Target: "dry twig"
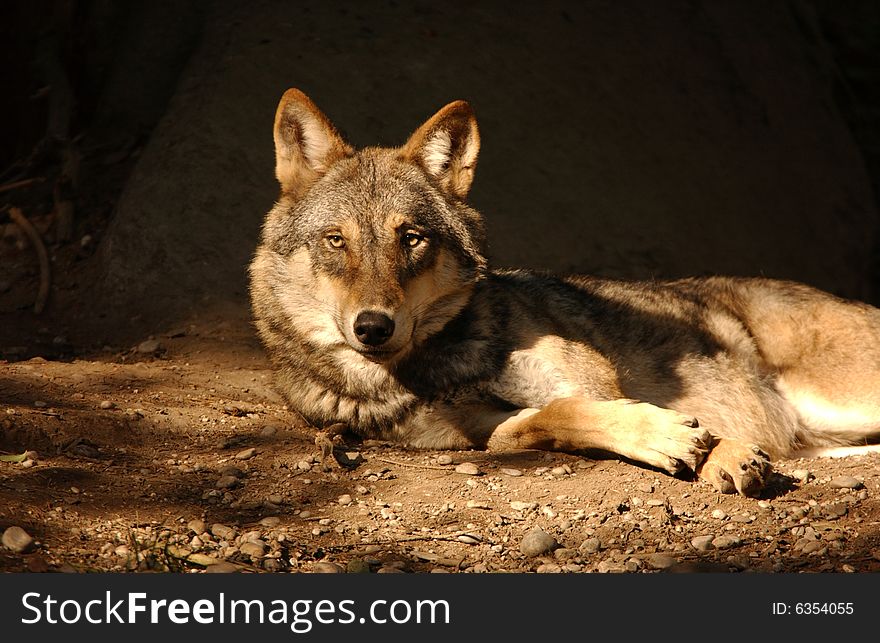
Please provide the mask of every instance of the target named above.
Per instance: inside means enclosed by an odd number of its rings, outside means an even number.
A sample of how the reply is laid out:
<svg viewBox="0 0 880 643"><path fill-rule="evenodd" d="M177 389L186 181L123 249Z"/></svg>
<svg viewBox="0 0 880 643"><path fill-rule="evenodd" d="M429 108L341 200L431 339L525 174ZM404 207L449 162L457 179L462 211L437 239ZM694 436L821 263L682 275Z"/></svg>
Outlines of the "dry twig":
<svg viewBox="0 0 880 643"><path fill-rule="evenodd" d="M34 307L34 312L39 315L44 308L48 299L50 284L50 265L47 250L38 232L27 218L25 217L20 208L12 207L9 210L10 217L19 226L28 237L36 250L38 256L40 268L40 283L38 292Z"/></svg>

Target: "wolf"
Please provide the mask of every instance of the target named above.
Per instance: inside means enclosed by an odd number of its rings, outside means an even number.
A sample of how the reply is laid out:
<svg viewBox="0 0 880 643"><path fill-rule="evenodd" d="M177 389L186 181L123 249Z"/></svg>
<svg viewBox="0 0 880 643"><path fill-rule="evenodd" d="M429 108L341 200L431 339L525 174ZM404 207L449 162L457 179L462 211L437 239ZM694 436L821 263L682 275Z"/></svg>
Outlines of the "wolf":
<svg viewBox="0 0 880 643"><path fill-rule="evenodd" d="M353 149L311 99L295 88L282 96L274 118L275 170L282 191L264 221L261 239L249 269L254 322L275 371L277 384L294 410L316 427L344 428L359 435L434 449L545 450L611 454L674 474L696 475L722 492L758 496L769 480L773 461L804 449L866 444L880 435L880 310L793 282L754 278L703 277L666 281L627 281L489 268L486 258L486 236L482 216L466 203L481 143L473 110L464 100L449 103L418 128L401 147Z"/></svg>

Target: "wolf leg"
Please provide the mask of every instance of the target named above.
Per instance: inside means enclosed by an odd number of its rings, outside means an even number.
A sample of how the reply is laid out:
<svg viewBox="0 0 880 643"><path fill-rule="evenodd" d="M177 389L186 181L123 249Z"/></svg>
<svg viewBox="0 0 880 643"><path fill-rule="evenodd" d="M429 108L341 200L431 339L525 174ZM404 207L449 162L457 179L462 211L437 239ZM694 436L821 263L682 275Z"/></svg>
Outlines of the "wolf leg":
<svg viewBox="0 0 880 643"><path fill-rule="evenodd" d="M756 446L729 439L720 439L696 471L699 477L711 483L721 493L739 493L745 496L756 496L763 487L772 469L767 454Z"/></svg>
<svg viewBox="0 0 880 643"><path fill-rule="evenodd" d="M582 397L556 399L541 409L526 409L511 416L497 425L488 438L487 447L491 450L521 449L525 448L564 451L574 451L588 449L603 449L663 469L674 475L685 468L696 470L708 452L712 439L709 433L700 427L696 419L669 409L625 399L610 401L597 401Z"/></svg>

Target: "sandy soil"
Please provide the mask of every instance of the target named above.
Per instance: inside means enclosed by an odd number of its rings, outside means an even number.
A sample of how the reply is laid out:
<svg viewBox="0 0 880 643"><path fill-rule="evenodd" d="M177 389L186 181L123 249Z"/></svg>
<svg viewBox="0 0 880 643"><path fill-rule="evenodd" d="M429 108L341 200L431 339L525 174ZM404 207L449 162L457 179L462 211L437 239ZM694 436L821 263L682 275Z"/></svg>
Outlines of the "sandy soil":
<svg viewBox="0 0 880 643"><path fill-rule="evenodd" d="M512 571L566 572L743 571L880 571L880 456L778 462L777 474L762 500L719 495L703 483L672 478L660 472L619 461L597 461L566 454L411 451L379 443L346 441L322 467L313 434L271 389L271 374L245 314L226 311L148 336L129 346L108 345L88 350L56 342L57 357L7 362L1 367L3 453L37 452L22 463L0 462L0 529L18 525L36 540L31 550L20 553L0 548L0 571L172 570L177 571L428 571L463 572ZM551 537L543 553L528 556L520 550L525 534L536 526ZM461 463L476 464L477 475L462 472ZM857 479L843 482L857 488L835 488L843 475Z"/></svg>

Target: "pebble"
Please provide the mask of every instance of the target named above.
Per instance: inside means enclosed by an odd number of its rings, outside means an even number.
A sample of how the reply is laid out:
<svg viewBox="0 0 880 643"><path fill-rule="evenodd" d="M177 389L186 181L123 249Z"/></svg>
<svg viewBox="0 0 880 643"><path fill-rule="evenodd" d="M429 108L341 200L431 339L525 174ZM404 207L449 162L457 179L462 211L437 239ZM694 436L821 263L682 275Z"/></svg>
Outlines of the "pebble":
<svg viewBox="0 0 880 643"><path fill-rule="evenodd" d="M456 473L475 476L480 474L480 470L474 463L470 462L465 462L458 465L454 469Z"/></svg>
<svg viewBox="0 0 880 643"><path fill-rule="evenodd" d="M530 530L524 535L519 548L521 553L530 557L538 556L551 550L558 545L557 541L550 535L536 526Z"/></svg>
<svg viewBox="0 0 880 643"><path fill-rule="evenodd" d="M511 477L519 477L523 475L523 473L521 470L513 468L501 468L500 471L502 474Z"/></svg>
<svg viewBox="0 0 880 643"><path fill-rule="evenodd" d="M207 555L202 553L193 553L188 556L187 559L190 562L203 566L208 566L216 564L219 562L217 558L212 556Z"/></svg>
<svg viewBox="0 0 880 643"><path fill-rule="evenodd" d="M716 509L712 511L711 516L716 519L720 520L724 520L727 516L727 515L723 510L719 509Z"/></svg>
<svg viewBox="0 0 880 643"><path fill-rule="evenodd" d="M35 543L33 538L22 528L18 526L11 526L5 530L1 539L2 545L15 553L28 553L35 548Z"/></svg>
<svg viewBox="0 0 880 643"><path fill-rule="evenodd" d="M338 504L345 506L350 505L353 501L351 494L342 494L337 500Z"/></svg>
<svg viewBox="0 0 880 643"><path fill-rule="evenodd" d="M808 482L811 477L811 472L805 469L797 469L792 472L792 476L796 479L803 483Z"/></svg>
<svg viewBox="0 0 880 643"><path fill-rule="evenodd" d="M614 561L610 559L608 559L600 562L597 567L599 573L621 573L626 571L626 568L620 563Z"/></svg>
<svg viewBox="0 0 880 643"><path fill-rule="evenodd" d="M271 528L275 527L279 525L281 521L280 517L276 516L269 516L262 518L259 522L260 525L266 527Z"/></svg>
<svg viewBox="0 0 880 643"><path fill-rule="evenodd" d="M576 550L570 548L560 547L553 552L556 559L562 561L571 559L577 557L578 553Z"/></svg>
<svg viewBox="0 0 880 643"><path fill-rule="evenodd" d="M266 552L266 547L263 543L249 541L242 544L239 549L241 553L247 555L253 559L262 558Z"/></svg>
<svg viewBox="0 0 880 643"><path fill-rule="evenodd" d="M105 410L109 410L115 408L115 403L109 400L104 400L100 402L100 408Z"/></svg>
<svg viewBox="0 0 880 643"><path fill-rule="evenodd" d="M205 532L207 528L206 524L203 520L198 519L192 520L187 523L187 528L196 534L199 535Z"/></svg>
<svg viewBox="0 0 880 643"><path fill-rule="evenodd" d="M553 563L544 563L539 566L536 570L537 573L562 573L562 569L560 565Z"/></svg>
<svg viewBox="0 0 880 643"><path fill-rule="evenodd" d="M296 467L300 470L305 471L309 471L311 468L311 463L305 460L300 460L299 462L298 460Z"/></svg>
<svg viewBox="0 0 880 643"><path fill-rule="evenodd" d="M534 509L538 506L536 502L512 501L510 503L511 509L519 511L524 511Z"/></svg>
<svg viewBox="0 0 880 643"><path fill-rule="evenodd" d="M485 509L487 510L492 508L492 506L489 502L485 501L477 500L468 500L466 504L467 508Z"/></svg>
<svg viewBox="0 0 880 643"><path fill-rule="evenodd" d="M207 566L204 573L236 573L240 571L239 566L229 562L221 561Z"/></svg>
<svg viewBox="0 0 880 643"><path fill-rule="evenodd" d="M711 535L706 535L704 536L697 536L691 540L691 544L693 548L699 551L707 551L713 548L713 540L715 540L715 536Z"/></svg>
<svg viewBox="0 0 880 643"><path fill-rule="evenodd" d="M645 563L653 569L660 569L662 570L667 569L678 563L678 560L668 555L660 553L655 553L645 557Z"/></svg>
<svg viewBox="0 0 880 643"><path fill-rule="evenodd" d="M312 571L315 573L345 573L345 569L339 564L331 562L322 561L315 563L312 567Z"/></svg>
<svg viewBox="0 0 880 643"><path fill-rule="evenodd" d="M238 486L239 482L238 478L231 476L223 476L216 481L215 486L218 489L232 489Z"/></svg>
<svg viewBox="0 0 880 643"><path fill-rule="evenodd" d="M802 553L807 554L817 552L825 548L825 546L821 541L816 540L805 543L802 549Z"/></svg>
<svg viewBox="0 0 880 643"><path fill-rule="evenodd" d="M722 535L715 538L710 542L712 546L718 549L726 549L740 545L742 540L737 536L733 535Z"/></svg>
<svg viewBox="0 0 880 643"><path fill-rule="evenodd" d="M160 341L155 339L149 339L140 343L137 347L137 352L143 354L148 354L156 352L162 348Z"/></svg>
<svg viewBox="0 0 880 643"><path fill-rule="evenodd" d="M451 456L446 454L442 454L437 457L437 463L440 465L448 465L452 464L453 460Z"/></svg>
<svg viewBox="0 0 880 643"><path fill-rule="evenodd" d="M255 448L249 448L240 452L235 455L235 459L240 460L247 460L253 458L257 453Z"/></svg>
<svg viewBox="0 0 880 643"><path fill-rule="evenodd" d="M834 478L828 483L831 488L856 489L860 489L863 485L861 481L851 476L841 476Z"/></svg>
<svg viewBox="0 0 880 643"><path fill-rule="evenodd" d="M554 476L558 477L562 477L568 475L568 473L564 467L559 466L552 468L550 473Z"/></svg>
<svg viewBox="0 0 880 643"><path fill-rule="evenodd" d="M458 535L457 540L460 542L473 545L481 543L480 539L468 534Z"/></svg>
<svg viewBox="0 0 880 643"><path fill-rule="evenodd" d="M215 536L224 540L231 541L235 536L235 529L220 523L216 523L211 526L210 533Z"/></svg>
<svg viewBox="0 0 880 643"><path fill-rule="evenodd" d="M346 572L359 574L370 573L370 566L368 562L362 559L356 558L349 561L346 566Z"/></svg>
<svg viewBox="0 0 880 643"><path fill-rule="evenodd" d="M591 554L598 552L601 548L601 543L600 538L594 537L585 540L580 546L579 550L584 553Z"/></svg>
<svg viewBox="0 0 880 643"><path fill-rule="evenodd" d="M384 566L377 570L377 573L382 574L392 574L405 573L404 571L396 567Z"/></svg>
<svg viewBox="0 0 880 643"><path fill-rule="evenodd" d="M641 482L636 485L637 490L643 493L653 493L654 487L652 483Z"/></svg>

